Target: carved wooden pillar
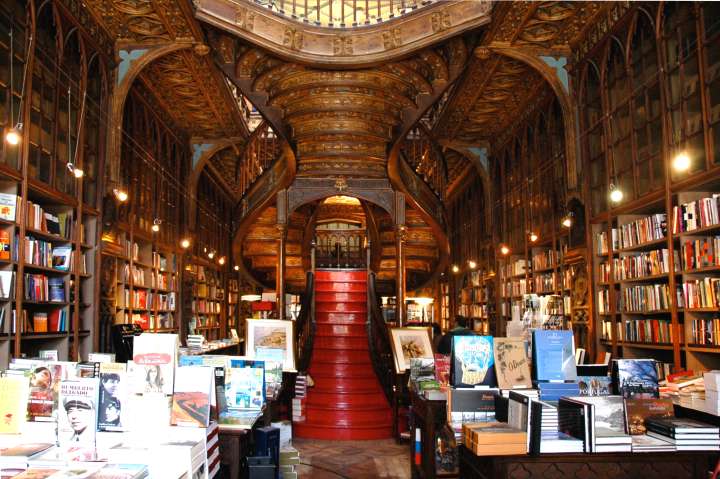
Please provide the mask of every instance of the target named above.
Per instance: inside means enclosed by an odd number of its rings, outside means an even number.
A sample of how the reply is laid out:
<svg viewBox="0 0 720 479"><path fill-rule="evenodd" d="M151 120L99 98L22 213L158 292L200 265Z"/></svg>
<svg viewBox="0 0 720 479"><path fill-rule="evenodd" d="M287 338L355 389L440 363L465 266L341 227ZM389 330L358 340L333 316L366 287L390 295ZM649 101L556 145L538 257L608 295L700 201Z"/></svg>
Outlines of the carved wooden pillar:
<svg viewBox="0 0 720 479"><path fill-rule="evenodd" d="M285 247L287 232L287 225L281 223L277 225L279 233L276 272L276 291L277 297L278 319L285 319Z"/></svg>
<svg viewBox="0 0 720 479"><path fill-rule="evenodd" d="M406 233L406 225L397 225L395 234L396 242L396 305L397 311L396 315L399 326L404 326L406 318L405 301L406 286L405 271L404 244Z"/></svg>

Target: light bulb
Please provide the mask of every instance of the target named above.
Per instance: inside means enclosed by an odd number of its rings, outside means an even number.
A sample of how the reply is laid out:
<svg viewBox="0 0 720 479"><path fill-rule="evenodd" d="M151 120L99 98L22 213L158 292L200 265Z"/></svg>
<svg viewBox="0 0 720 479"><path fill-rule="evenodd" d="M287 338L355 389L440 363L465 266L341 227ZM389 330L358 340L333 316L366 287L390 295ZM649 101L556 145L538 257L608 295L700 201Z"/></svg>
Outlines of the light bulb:
<svg viewBox="0 0 720 479"><path fill-rule="evenodd" d="M119 188L116 188L112 190L116 198L119 202L123 202L127 201L128 197L128 193L124 190Z"/></svg>
<svg viewBox="0 0 720 479"><path fill-rule="evenodd" d="M477 267L477 263L475 261L471 260L467 262L470 269L475 269Z"/></svg>
<svg viewBox="0 0 720 479"><path fill-rule="evenodd" d="M614 185L611 185L610 190L610 200L614 203L620 203L623 199L624 195L622 191Z"/></svg>
<svg viewBox="0 0 720 479"><path fill-rule="evenodd" d="M537 234L533 232L530 232L529 237L530 242L536 242L539 238Z"/></svg>
<svg viewBox="0 0 720 479"><path fill-rule="evenodd" d="M682 152L675 156L672 162L673 169L678 172L683 172L687 171L690 167L691 162L690 158L687 153Z"/></svg>
<svg viewBox="0 0 720 479"><path fill-rule="evenodd" d="M220 265L224 265L226 260L225 257L220 257L218 261L218 262Z"/></svg>
<svg viewBox="0 0 720 479"><path fill-rule="evenodd" d="M562 220L561 225L567 228L570 228L572 225L572 219L570 215L566 215Z"/></svg>
<svg viewBox="0 0 720 479"><path fill-rule="evenodd" d="M500 247L500 251L502 255L508 255L510 251L509 247L505 245L503 245Z"/></svg>
<svg viewBox="0 0 720 479"><path fill-rule="evenodd" d="M156 233L160 231L160 225L156 223L154 223L151 227L152 232L154 232Z"/></svg>
<svg viewBox="0 0 720 479"><path fill-rule="evenodd" d="M460 269L458 265L453 265L452 267L452 271L453 273L457 273L461 270Z"/></svg>
<svg viewBox="0 0 720 479"><path fill-rule="evenodd" d="M239 265L235 265L234 268L235 271L239 271L240 269Z"/></svg>
<svg viewBox="0 0 720 479"><path fill-rule="evenodd" d="M208 256L211 260L212 258L213 260L215 253L214 251L210 251L208 254Z"/></svg>
<svg viewBox="0 0 720 479"><path fill-rule="evenodd" d="M20 132L18 128L11 128L6 132L5 139L7 143L14 146L19 144L21 140L21 136Z"/></svg>
<svg viewBox="0 0 720 479"><path fill-rule="evenodd" d="M84 172L83 170L78 168L74 168L73 171L74 176L78 179L82 178L84 176Z"/></svg>
<svg viewBox="0 0 720 479"><path fill-rule="evenodd" d="M189 248L190 244L190 240L187 238L185 238L181 240L180 244L183 249L185 249Z"/></svg>

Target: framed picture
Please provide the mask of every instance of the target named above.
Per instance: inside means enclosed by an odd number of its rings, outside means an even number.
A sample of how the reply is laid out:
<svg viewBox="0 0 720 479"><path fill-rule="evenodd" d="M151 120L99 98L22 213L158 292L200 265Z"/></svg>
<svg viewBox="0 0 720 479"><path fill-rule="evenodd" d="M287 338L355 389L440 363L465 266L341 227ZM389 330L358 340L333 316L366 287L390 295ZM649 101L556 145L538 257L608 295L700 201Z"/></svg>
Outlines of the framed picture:
<svg viewBox="0 0 720 479"><path fill-rule="evenodd" d="M396 369L396 373L404 373L410 366L410 359L415 358L434 358L429 327L391 327L390 332Z"/></svg>
<svg viewBox="0 0 720 479"><path fill-rule="evenodd" d="M280 349L284 350L283 372L295 372L295 369L293 321L284 320L248 319L246 330L246 357L252 359L256 357L256 348L267 348Z"/></svg>

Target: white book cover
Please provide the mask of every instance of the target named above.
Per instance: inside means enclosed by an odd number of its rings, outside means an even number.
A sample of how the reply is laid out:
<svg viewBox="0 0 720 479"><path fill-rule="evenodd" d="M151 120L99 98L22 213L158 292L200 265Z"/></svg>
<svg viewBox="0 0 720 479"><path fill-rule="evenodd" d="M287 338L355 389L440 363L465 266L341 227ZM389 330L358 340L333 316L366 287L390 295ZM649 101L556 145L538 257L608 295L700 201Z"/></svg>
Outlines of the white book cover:
<svg viewBox="0 0 720 479"><path fill-rule="evenodd" d="M141 394L160 393L167 395L172 395L173 391L174 372L177 361L178 348L179 344L177 334L160 334L144 333L134 338L133 353L133 361L135 365L133 369L133 383L136 388L133 392Z"/></svg>
<svg viewBox="0 0 720 479"><path fill-rule="evenodd" d="M16 217L17 199L18 199L17 195L8 193L0 193L0 219L11 221L15 221Z"/></svg>
<svg viewBox="0 0 720 479"><path fill-rule="evenodd" d="M87 445L94 447L96 439L98 401L99 391L99 378L78 378L71 380L64 380L60 382L60 391L58 403L58 440L61 446L75 443Z"/></svg>

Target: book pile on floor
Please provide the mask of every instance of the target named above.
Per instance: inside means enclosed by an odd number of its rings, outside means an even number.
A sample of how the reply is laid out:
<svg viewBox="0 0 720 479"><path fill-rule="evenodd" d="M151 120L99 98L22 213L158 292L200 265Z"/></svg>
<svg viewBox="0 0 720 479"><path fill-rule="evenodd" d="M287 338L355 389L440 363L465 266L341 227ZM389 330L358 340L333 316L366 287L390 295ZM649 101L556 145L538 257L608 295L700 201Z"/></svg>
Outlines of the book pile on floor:
<svg viewBox="0 0 720 479"><path fill-rule="evenodd" d="M289 446L280 450L279 465L281 475L283 479L297 479L298 474L295 467L300 463L300 457L299 452L294 448Z"/></svg>

